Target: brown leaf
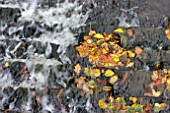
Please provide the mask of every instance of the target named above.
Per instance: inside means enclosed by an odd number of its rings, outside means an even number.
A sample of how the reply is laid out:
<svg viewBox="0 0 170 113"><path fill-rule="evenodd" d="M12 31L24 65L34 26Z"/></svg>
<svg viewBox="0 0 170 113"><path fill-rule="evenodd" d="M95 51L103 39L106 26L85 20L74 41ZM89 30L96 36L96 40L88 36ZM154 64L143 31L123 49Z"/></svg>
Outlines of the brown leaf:
<svg viewBox="0 0 170 113"><path fill-rule="evenodd" d="M64 89L62 89L64 88L60 89L58 95L57 93L57 97L60 101L61 94L63 93Z"/></svg>
<svg viewBox="0 0 170 113"><path fill-rule="evenodd" d="M79 64L80 63L76 64L74 71L76 74L77 76L80 72L81 68Z"/></svg>
<svg viewBox="0 0 170 113"><path fill-rule="evenodd" d="M132 29L128 29L127 32L127 34L131 37L133 37L134 33L133 33Z"/></svg>

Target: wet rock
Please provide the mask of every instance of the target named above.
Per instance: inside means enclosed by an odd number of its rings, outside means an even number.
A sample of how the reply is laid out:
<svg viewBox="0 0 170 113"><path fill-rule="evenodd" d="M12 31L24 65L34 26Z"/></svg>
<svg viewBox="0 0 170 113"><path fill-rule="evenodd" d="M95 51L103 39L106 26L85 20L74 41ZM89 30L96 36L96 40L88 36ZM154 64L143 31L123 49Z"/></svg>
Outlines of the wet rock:
<svg viewBox="0 0 170 113"><path fill-rule="evenodd" d="M150 72L142 71L132 71L128 73L128 77L129 76L125 83L122 85L125 85L126 86L125 91L125 93L129 95L130 96L134 96L138 97L139 96L143 96L145 91L146 91L146 89L151 82L152 82L151 78L151 74Z"/></svg>

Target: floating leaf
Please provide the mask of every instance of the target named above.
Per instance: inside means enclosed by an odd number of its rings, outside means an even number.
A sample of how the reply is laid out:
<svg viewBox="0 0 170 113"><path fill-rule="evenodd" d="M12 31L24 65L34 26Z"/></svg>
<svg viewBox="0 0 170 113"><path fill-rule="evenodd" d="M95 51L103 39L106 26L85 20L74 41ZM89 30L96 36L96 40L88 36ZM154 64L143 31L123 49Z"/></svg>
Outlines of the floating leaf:
<svg viewBox="0 0 170 113"><path fill-rule="evenodd" d="M140 47L136 46L135 49L135 53L137 54L141 54L142 53L142 49Z"/></svg>
<svg viewBox="0 0 170 113"><path fill-rule="evenodd" d="M81 68L79 63L77 64L76 65L74 71L76 74L77 76L80 72Z"/></svg>
<svg viewBox="0 0 170 113"><path fill-rule="evenodd" d="M94 35L94 37L99 39L103 39L104 37L102 34L98 33Z"/></svg>
<svg viewBox="0 0 170 113"><path fill-rule="evenodd" d="M103 109L104 109L108 106L106 104L103 100L99 100L98 103L99 107Z"/></svg>
<svg viewBox="0 0 170 113"><path fill-rule="evenodd" d="M109 82L112 84L113 84L118 80L118 76L114 76L110 78Z"/></svg>
<svg viewBox="0 0 170 113"><path fill-rule="evenodd" d="M105 73L104 75L107 77L113 76L115 74L112 70L108 69Z"/></svg>

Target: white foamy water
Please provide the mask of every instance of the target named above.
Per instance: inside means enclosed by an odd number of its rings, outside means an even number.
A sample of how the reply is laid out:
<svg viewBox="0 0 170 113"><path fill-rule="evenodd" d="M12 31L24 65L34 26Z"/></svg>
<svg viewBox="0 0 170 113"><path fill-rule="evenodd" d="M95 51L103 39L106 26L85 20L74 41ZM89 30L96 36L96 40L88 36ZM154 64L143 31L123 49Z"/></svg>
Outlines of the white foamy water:
<svg viewBox="0 0 170 113"><path fill-rule="evenodd" d="M140 23L139 25L139 19L137 13L133 10L138 9L138 7L134 7L130 9L121 9L121 13L120 17L117 17L117 18L119 21L119 25L117 26L122 27L126 27L124 28L133 27L139 27ZM130 21L128 21L129 17L128 16L132 17L131 18Z"/></svg>
<svg viewBox="0 0 170 113"><path fill-rule="evenodd" d="M48 80L49 75L50 76L51 66L55 66L52 70L56 77L61 79L55 82L65 88L67 83L68 77L68 72L59 72L56 66L63 64L69 64L72 62L66 54L66 50L69 45L73 45L77 44L78 40L77 41L77 36L81 31L81 27L83 27L88 17L88 10L86 13L82 13L82 9L83 5L78 4L76 1L72 3L67 0L61 3L57 3L52 7L41 7L36 0L29 0L25 2L15 2L15 4L0 4L0 7L7 8L15 8L20 9L21 13L15 24L11 24L9 27L9 23L4 23L6 22L0 20L0 31L3 32L0 36L0 40L8 39L10 41L19 42L15 45L16 44L7 45L7 43L0 43L2 45L5 47L4 61L12 62L22 62L26 64L28 73L25 75L21 75L22 77L26 76L24 80L19 79L16 84L14 77L8 69L0 73L0 90L2 90L8 86L12 87L15 91L19 88L22 87L27 89L27 98L23 103L22 101L22 106L16 107L17 98L12 101L8 103L10 110L26 110L30 111L33 110L32 105L33 92L29 89L34 88L43 91L43 87L47 86L49 85ZM55 110L54 104L49 102L49 95L43 93L42 98L42 110L46 110L53 113ZM40 42L42 45L35 47L35 43L29 43L27 50L23 52L21 56L18 57L16 54L19 49L24 43L20 40L24 38L28 42ZM9 100L9 96L3 95L3 91L0 91L2 93L3 97L0 101L0 109L4 109L4 104ZM52 52L57 52L61 61L56 58L49 58ZM38 53L36 47L46 49L42 53ZM42 67L37 73L35 69L37 65L42 65ZM59 45L59 47L54 51L52 45ZM36 28L35 33L29 33L32 28ZM25 54L27 57L22 58ZM27 77L30 76L28 81ZM27 28L31 28L26 31ZM28 33L28 35L24 35ZM35 34L39 34L38 36ZM57 86L53 87L56 88Z"/></svg>

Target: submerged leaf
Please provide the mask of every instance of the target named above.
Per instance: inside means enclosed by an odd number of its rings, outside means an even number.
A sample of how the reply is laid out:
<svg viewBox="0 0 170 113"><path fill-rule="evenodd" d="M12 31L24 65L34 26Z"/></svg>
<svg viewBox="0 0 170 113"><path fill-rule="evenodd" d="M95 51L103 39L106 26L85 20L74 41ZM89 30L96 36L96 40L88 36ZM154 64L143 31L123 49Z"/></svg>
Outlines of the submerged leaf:
<svg viewBox="0 0 170 113"><path fill-rule="evenodd" d="M128 45L128 41L127 37L123 36L122 35L120 39L122 39L120 41L122 46L125 47Z"/></svg>

